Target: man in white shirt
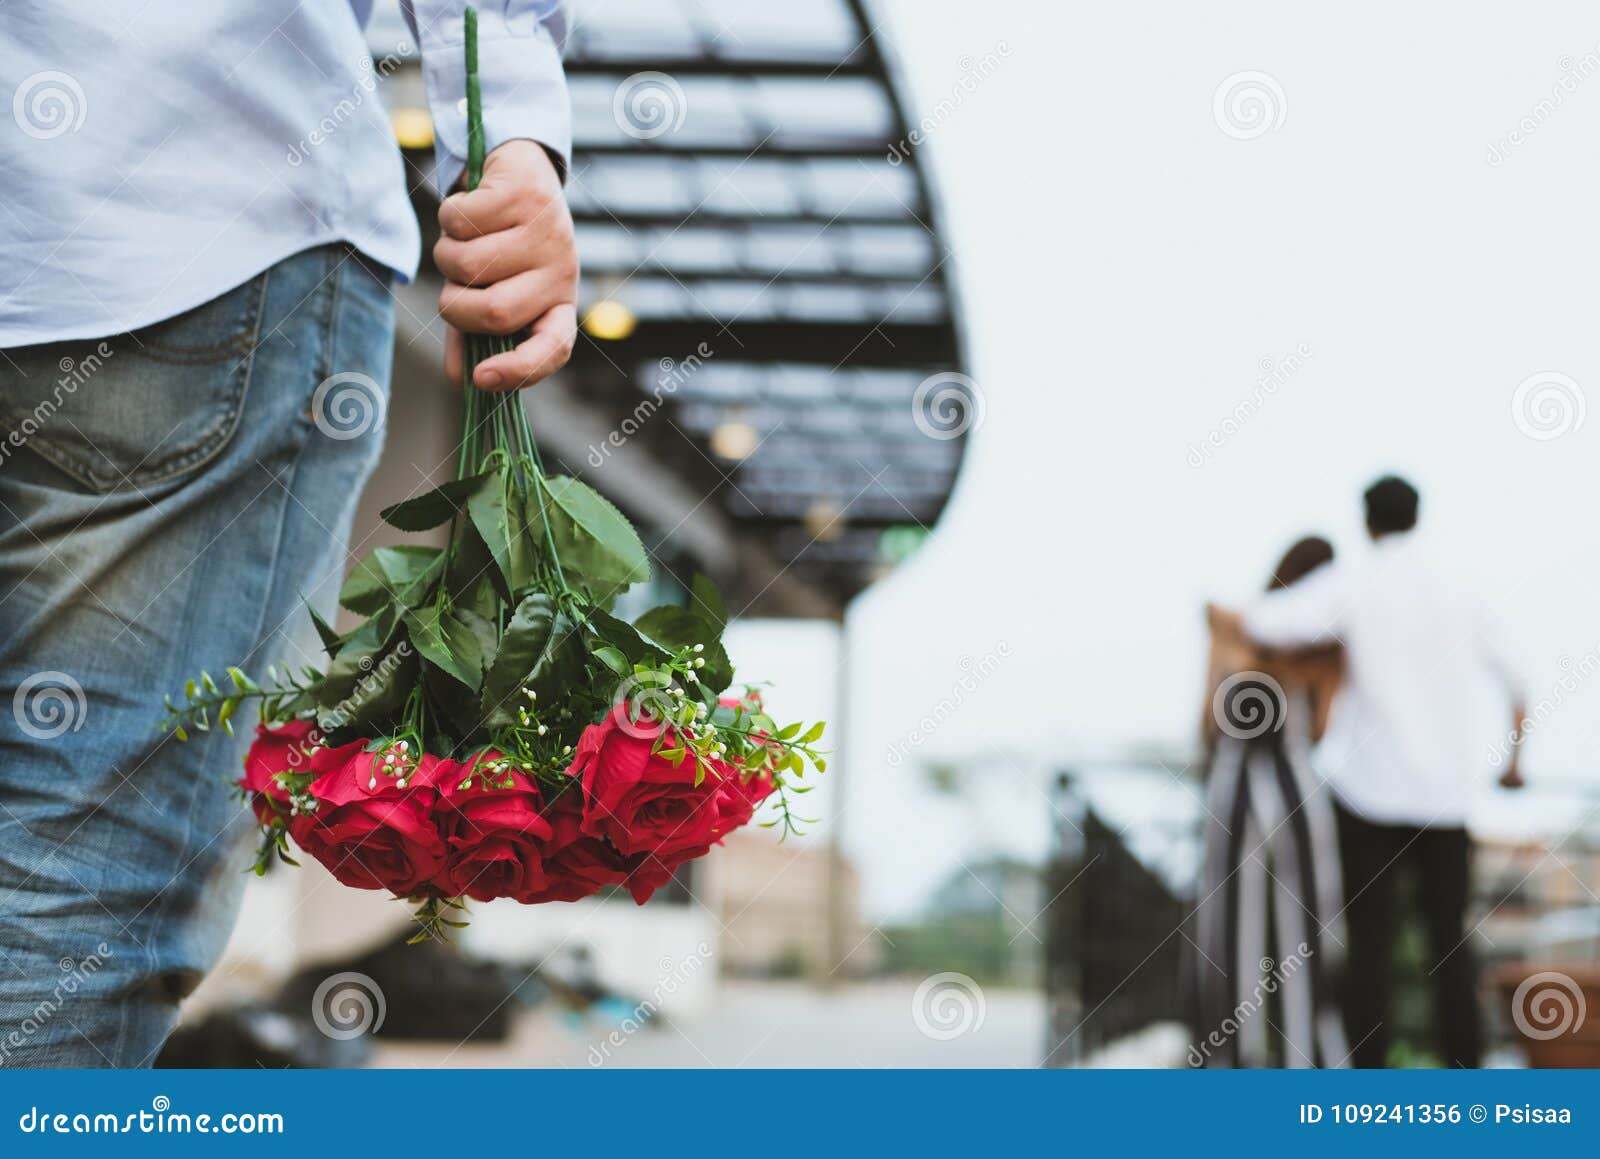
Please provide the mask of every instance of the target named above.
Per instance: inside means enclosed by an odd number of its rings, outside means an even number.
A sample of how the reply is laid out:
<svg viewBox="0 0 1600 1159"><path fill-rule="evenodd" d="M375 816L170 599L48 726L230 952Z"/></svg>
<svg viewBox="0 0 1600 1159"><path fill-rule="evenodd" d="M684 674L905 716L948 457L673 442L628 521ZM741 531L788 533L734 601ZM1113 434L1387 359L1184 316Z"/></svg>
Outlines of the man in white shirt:
<svg viewBox="0 0 1600 1159"><path fill-rule="evenodd" d="M1347 670L1324 751L1337 804L1349 940L1345 1013L1355 1066L1384 1066L1397 870L1412 863L1419 877L1419 897L1432 948L1428 967L1435 989L1438 1038L1447 1066L1477 1066L1479 1047L1475 966L1464 919L1468 899L1470 850L1465 817L1471 786L1489 770L1474 725L1485 673L1499 680L1512 707L1511 756L1501 784L1520 785L1517 760L1524 701L1513 667L1484 607L1449 575L1433 566L1413 536L1419 496L1409 482L1387 475L1365 492L1366 520L1374 549L1363 562L1325 567L1302 582L1262 596L1242 613L1245 631L1262 646L1288 648L1336 642L1343 644Z"/></svg>

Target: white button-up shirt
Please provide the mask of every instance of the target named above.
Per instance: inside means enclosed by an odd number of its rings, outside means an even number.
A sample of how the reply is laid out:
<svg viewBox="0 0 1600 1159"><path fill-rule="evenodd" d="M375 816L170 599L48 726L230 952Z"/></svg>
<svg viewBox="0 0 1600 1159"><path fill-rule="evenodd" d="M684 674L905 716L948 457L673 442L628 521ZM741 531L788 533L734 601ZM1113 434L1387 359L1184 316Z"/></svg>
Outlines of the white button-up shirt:
<svg viewBox="0 0 1600 1159"><path fill-rule="evenodd" d="M377 90L378 78L399 66L401 44L370 53L362 32L374 0L197 0L119 5L96 0L8 0L0 17L0 132L0 347L110 335L162 320L231 290L283 258L321 243L345 241L408 278L418 266L420 239L399 153ZM535 139L565 158L570 148L570 114L559 48L566 32L561 0L475 0L480 13L480 71L488 149L513 138ZM446 190L460 173L466 155L463 0L401 0L416 42L436 133L436 184Z"/></svg>
<svg viewBox="0 0 1600 1159"><path fill-rule="evenodd" d="M1513 701L1522 699L1516 668L1487 609L1474 595L1429 561L1423 547L1411 533L1379 538L1367 559L1325 565L1291 586L1261 596L1242 613L1245 629L1261 646L1293 647L1338 641L1345 645L1347 681L1337 698L1320 762L1343 805L1372 822L1391 824L1464 825L1472 791L1487 780L1492 765L1491 746L1483 744L1482 709L1485 674L1495 677ZM1509 708L1502 727L1509 734Z"/></svg>

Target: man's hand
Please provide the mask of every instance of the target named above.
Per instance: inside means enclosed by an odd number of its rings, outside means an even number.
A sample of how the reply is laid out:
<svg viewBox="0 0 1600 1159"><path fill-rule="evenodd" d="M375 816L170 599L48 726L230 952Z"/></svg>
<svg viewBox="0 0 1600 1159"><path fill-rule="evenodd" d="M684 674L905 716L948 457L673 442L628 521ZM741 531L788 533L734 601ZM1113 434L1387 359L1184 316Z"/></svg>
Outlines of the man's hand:
<svg viewBox="0 0 1600 1159"><path fill-rule="evenodd" d="M1513 722L1509 760L1506 769L1499 779L1500 786L1507 789L1518 789L1525 786L1525 781L1520 772L1520 748L1527 723L1525 704L1519 701L1512 705Z"/></svg>
<svg viewBox="0 0 1600 1159"><path fill-rule="evenodd" d="M483 361L475 368L473 383L484 390L510 390L534 384L566 364L575 343L578 264L571 221L554 164L541 146L529 140L512 140L489 153L478 189L451 195L440 205L439 220L443 234L433 249L434 262L448 281L440 297L439 313L449 325L444 368L453 381L461 381L463 332L510 335L532 325L531 335L514 350Z"/></svg>

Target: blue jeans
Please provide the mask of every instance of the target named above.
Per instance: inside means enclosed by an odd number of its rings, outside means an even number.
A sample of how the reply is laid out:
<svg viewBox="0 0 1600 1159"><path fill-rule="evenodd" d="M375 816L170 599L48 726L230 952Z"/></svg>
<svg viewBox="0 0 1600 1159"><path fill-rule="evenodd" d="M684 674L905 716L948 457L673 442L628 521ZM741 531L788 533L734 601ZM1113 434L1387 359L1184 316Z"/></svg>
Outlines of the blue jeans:
<svg viewBox="0 0 1600 1159"><path fill-rule="evenodd" d="M305 618L302 592L335 590L328 581L342 571L355 502L378 457L392 355L393 317L387 277L341 244L301 252L218 299L168 321L110 339L0 350L0 765L0 1066L149 1066L175 1023L178 1003L216 962L234 921L254 830L232 789L254 720L239 719L237 740L216 729L183 743L156 731L167 692L180 699L187 678L236 664L259 676L269 663L316 664L296 642Z"/></svg>

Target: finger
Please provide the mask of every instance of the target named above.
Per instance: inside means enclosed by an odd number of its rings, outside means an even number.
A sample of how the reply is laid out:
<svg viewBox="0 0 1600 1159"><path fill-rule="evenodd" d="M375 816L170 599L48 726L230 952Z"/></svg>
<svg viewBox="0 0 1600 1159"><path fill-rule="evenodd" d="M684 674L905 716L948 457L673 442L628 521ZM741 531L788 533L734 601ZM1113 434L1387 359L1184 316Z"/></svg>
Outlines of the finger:
<svg viewBox="0 0 1600 1159"><path fill-rule="evenodd" d="M435 266L448 280L465 286L486 287L528 269L552 263L551 254L561 254L560 263L576 279L576 269L571 260L571 234L557 232L559 222L552 221L546 229L542 223L502 231L469 240L441 237L432 249Z"/></svg>
<svg viewBox="0 0 1600 1159"><path fill-rule="evenodd" d="M439 313L446 322L466 332L499 335L514 333L541 316L552 307L570 296L570 288L564 288L551 270L528 270L484 288L466 286L448 281L440 294Z"/></svg>
<svg viewBox="0 0 1600 1159"><path fill-rule="evenodd" d="M460 240L469 240L508 229L527 221L541 219L562 202L543 198L525 185L507 182L491 184L486 183L475 190L453 194L441 203L439 214L440 228L447 236Z"/></svg>
<svg viewBox="0 0 1600 1159"><path fill-rule="evenodd" d="M497 355L479 364L474 372L474 384L484 390L511 390L532 385L558 370L568 362L575 344L577 328L575 306L570 302L564 302L551 308L535 322L530 337L511 351Z"/></svg>
<svg viewBox="0 0 1600 1159"><path fill-rule="evenodd" d="M463 342L462 331L450 325L446 332L444 356L444 368L447 379L454 386L458 386L462 383L463 363Z"/></svg>

